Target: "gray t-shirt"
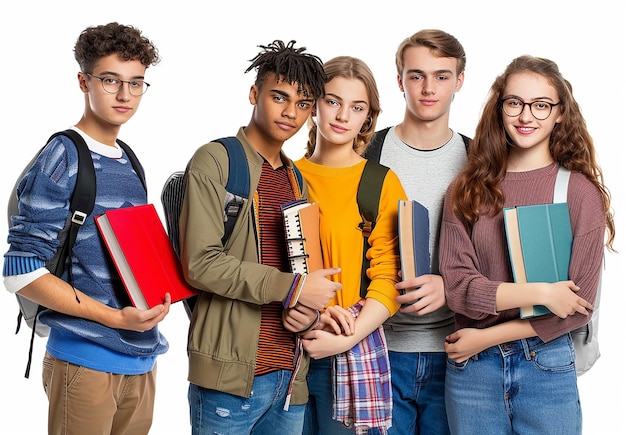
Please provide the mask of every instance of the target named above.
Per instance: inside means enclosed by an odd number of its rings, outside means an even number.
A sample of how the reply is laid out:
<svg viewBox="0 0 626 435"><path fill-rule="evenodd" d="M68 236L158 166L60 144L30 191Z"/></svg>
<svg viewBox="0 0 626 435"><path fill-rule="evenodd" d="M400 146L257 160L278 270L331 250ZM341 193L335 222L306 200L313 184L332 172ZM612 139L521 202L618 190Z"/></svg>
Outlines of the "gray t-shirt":
<svg viewBox="0 0 626 435"><path fill-rule="evenodd" d="M460 134L454 133L449 141L437 149L424 151L413 148L400 140L392 126L386 135L381 152L380 163L391 168L399 177L409 199L418 201L428 209L430 222L430 236L431 270L432 274L439 274L439 266L438 243L444 196L447 188L450 183L467 162L467 155L464 142ZM434 312L423 316L398 312L384 323L385 333L389 350L400 352L443 352L445 337L454 331L454 313L445 306Z"/></svg>

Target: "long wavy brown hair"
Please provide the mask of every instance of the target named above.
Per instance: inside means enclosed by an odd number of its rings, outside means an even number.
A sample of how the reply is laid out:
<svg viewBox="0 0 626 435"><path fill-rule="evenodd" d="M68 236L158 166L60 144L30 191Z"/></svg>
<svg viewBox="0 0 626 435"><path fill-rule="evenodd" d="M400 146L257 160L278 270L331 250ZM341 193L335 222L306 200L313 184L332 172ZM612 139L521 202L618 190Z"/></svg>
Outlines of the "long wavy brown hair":
<svg viewBox="0 0 626 435"><path fill-rule="evenodd" d="M355 138L353 142L353 148L357 154L361 155L364 151L375 132L377 119L381 111L378 88L373 73L363 60L349 56L338 56L324 63L324 69L326 76L326 83L330 82L333 78L338 77L361 80L365 85L369 101L369 111L368 116L359 133ZM315 149L317 129L317 125L310 118L309 123L309 131L305 157L310 157Z"/></svg>
<svg viewBox="0 0 626 435"><path fill-rule="evenodd" d="M562 76L556 63L548 59L525 55L514 59L492 85L472 142L469 149L468 166L458 175L452 195L453 210L458 217L463 220L469 231L481 213L496 214L503 208L504 200L501 184L506 172L511 141L505 131L500 100L510 75L526 72L531 72L544 76L557 91L560 103L556 109L560 110L562 121L555 126L551 134L549 148L552 158L561 165L570 170L582 173L600 190L603 198L608 234L606 245L611 251L615 235L613 212L610 205L611 195L605 184L601 169L596 159L595 148L579 106L574 98L571 84Z"/></svg>

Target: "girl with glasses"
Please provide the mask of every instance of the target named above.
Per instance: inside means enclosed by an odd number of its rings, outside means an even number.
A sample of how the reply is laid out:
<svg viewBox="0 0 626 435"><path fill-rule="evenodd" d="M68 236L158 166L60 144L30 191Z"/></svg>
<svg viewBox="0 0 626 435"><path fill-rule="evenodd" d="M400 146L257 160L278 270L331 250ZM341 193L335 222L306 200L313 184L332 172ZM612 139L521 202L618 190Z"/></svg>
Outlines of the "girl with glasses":
<svg viewBox="0 0 626 435"><path fill-rule="evenodd" d="M552 60L522 55L513 60L493 84L470 148L468 165L450 186L445 198L440 250L440 267L444 280L448 304L455 313L456 332L447 337L446 407L451 433L512 434L581 434L582 415L577 385L574 349L569 331L588 323L595 302L605 246L611 251L615 232L609 193L596 157L593 142L569 82L562 76L557 65ZM559 165L571 170L567 195L573 238L568 280L552 283L514 283L504 230L503 207L551 203ZM520 319L520 308L529 305L545 305L550 314Z"/></svg>

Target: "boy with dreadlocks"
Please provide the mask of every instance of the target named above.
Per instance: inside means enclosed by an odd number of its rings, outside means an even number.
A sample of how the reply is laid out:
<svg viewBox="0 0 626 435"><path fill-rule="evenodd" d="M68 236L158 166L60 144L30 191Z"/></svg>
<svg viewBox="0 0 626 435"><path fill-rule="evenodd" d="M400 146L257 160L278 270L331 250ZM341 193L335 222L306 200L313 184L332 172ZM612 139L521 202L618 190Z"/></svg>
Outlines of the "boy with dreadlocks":
<svg viewBox="0 0 626 435"><path fill-rule="evenodd" d="M286 44L277 40L267 46L254 58L246 72L255 69L258 75L248 94L253 110L249 124L239 130L236 137L243 145L250 170L250 200L245 201L227 246L222 246L223 208L228 170L228 156L222 144L212 142L202 146L194 154L188 170L188 179L180 219L180 245L183 270L189 283L200 291L192 316L188 344L189 366L189 401L192 431L194 435L219 433L224 434L273 433L295 434L301 432L308 393L305 377L309 363L301 350L298 336L316 325L318 313L342 287L326 278L340 269L325 269L302 276L290 272L281 210L279 206L308 196L307 187L299 183L292 161L282 151L283 143L299 131L309 117L314 103L324 92L325 73L319 58L294 47L295 40ZM295 307L288 311L283 306Z"/></svg>

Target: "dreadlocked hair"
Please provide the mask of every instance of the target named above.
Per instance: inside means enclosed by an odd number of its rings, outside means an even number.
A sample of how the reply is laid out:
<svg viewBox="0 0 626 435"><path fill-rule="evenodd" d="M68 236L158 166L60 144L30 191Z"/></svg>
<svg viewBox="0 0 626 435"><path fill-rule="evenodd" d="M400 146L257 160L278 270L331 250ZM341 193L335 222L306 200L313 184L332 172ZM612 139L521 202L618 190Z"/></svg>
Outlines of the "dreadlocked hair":
<svg viewBox="0 0 626 435"><path fill-rule="evenodd" d="M298 84L298 93L315 100L323 96L326 75L320 58L314 55L305 52L305 47L298 48L294 47L296 41L292 40L287 44L280 40L276 40L266 46L260 45L263 50L250 60L251 64L246 70L245 74L253 69L257 70L256 85L260 88L269 74L275 74L277 82L285 81L292 85Z"/></svg>

